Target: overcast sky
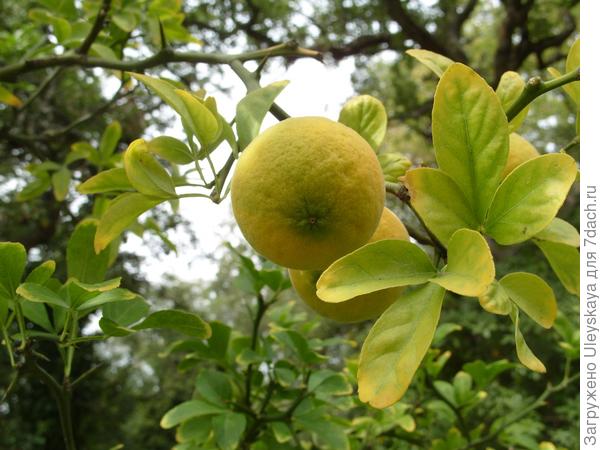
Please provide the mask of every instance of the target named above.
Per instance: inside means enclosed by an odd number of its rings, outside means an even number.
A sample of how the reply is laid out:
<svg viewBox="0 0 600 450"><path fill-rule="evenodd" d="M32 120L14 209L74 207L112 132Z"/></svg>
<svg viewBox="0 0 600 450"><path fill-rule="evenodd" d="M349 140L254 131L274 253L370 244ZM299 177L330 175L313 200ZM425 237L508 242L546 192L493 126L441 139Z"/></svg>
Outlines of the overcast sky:
<svg viewBox="0 0 600 450"><path fill-rule="evenodd" d="M158 259L151 257L150 251L145 248L144 241L131 233L128 234L128 242L121 248L144 256L144 263L140 270L151 282L161 282L166 274L173 274L186 281L192 281L199 278L212 279L218 267L206 257L214 254L224 240L239 240L242 236L236 228L234 237L230 235L230 230L223 227L223 223L232 221L231 205L228 197L220 206L201 198L181 199L180 213L192 223L192 227L199 241L198 248L194 249L184 244L189 240L175 232L170 233L169 237L178 245L178 254L164 254ZM268 73L264 73L261 81L262 85L281 80L290 80L289 84L277 99L277 103L292 116L303 116L312 115L323 116L336 120L341 107L346 100L353 95L351 80L354 64L351 59L347 59L335 66L326 66L317 61L308 59L299 59L288 69L271 65ZM234 117L236 104L245 94L245 89L241 81L232 73L224 77L223 84L234 86L229 97L217 92L207 92L216 97L220 113L227 119ZM181 126L178 120L168 134L181 137ZM269 114L263 124L263 130L276 123L276 119ZM226 157L225 151L216 158L221 159ZM155 137L151 131L147 138Z"/></svg>

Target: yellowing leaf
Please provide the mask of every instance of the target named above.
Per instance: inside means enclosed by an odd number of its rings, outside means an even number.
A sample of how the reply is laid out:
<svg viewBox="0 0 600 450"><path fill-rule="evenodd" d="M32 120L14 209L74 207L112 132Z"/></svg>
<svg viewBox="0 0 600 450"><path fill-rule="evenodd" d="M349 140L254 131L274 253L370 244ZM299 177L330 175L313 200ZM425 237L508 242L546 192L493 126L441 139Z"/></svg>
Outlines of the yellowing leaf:
<svg viewBox="0 0 600 450"><path fill-rule="evenodd" d="M506 113L512 105L521 94L525 86L525 82L517 72L509 71L503 74L497 87L496 92L502 104L502 107ZM515 131L519 128L526 117L530 106L526 106L509 124L509 132Z"/></svg>
<svg viewBox="0 0 600 450"><path fill-rule="evenodd" d="M133 223L138 216L165 200L145 196L139 193L127 193L119 196L113 200L107 209L103 214L100 220L94 242L94 247L97 254L104 249L128 227Z"/></svg>
<svg viewBox="0 0 600 450"><path fill-rule="evenodd" d="M130 144L123 157L125 169L128 178L133 187L143 194L150 196L164 198L170 198L176 196L173 180L165 169L150 153L143 139L137 139Z"/></svg>
<svg viewBox="0 0 600 450"><path fill-rule="evenodd" d="M495 279L489 286L486 292L478 298L480 304L483 309L491 313L501 315L508 315L510 312L512 307L510 299L502 286Z"/></svg>
<svg viewBox="0 0 600 450"><path fill-rule="evenodd" d="M533 145L516 133L511 133L509 139L509 153L505 168L504 169L502 175L503 179L515 168L521 164L540 155Z"/></svg>
<svg viewBox="0 0 600 450"><path fill-rule="evenodd" d="M463 64L455 63L446 70L440 80L435 94L432 117L432 126L433 142L439 167L453 179L464 193L479 222L483 223L485 215L500 181L508 154L508 126L506 116L499 99L490 86L475 72Z"/></svg>
<svg viewBox="0 0 600 450"><path fill-rule="evenodd" d="M384 139L387 127L387 115L383 103L379 100L369 95L361 95L353 98L346 102L342 108L338 120L341 123L353 129L367 141L375 151L380 147Z"/></svg>
<svg viewBox="0 0 600 450"><path fill-rule="evenodd" d="M577 174L577 167L574 159L565 154L547 154L523 163L511 172L502 183L496 192L485 223L485 231L501 245L510 245L524 241L540 232L551 222L566 197Z"/></svg>
<svg viewBox="0 0 600 450"><path fill-rule="evenodd" d="M115 168L100 172L84 182L77 187L77 191L82 194L95 194L109 192L129 191L133 190L133 186L130 183L124 168Z"/></svg>
<svg viewBox="0 0 600 450"><path fill-rule="evenodd" d="M53 192L54 196L57 201L63 201L66 197L68 193L69 188L71 179L71 171L67 168L63 166L58 170L53 173L51 178L52 180Z"/></svg>
<svg viewBox="0 0 600 450"><path fill-rule="evenodd" d="M18 97L13 94L7 89L0 85L0 103L2 103L15 107L20 107L22 106L22 102Z"/></svg>
<svg viewBox="0 0 600 450"><path fill-rule="evenodd" d="M193 156L189 148L186 144L175 138L168 136L159 136L148 142L147 145L149 151L170 162L177 164L187 164L193 162Z"/></svg>
<svg viewBox="0 0 600 450"><path fill-rule="evenodd" d="M517 355L520 362L526 367L533 371L541 373L546 373L546 369L544 365L535 355L528 346L519 328L519 309L514 305L510 314L510 315L515 327L515 339Z"/></svg>
<svg viewBox="0 0 600 450"><path fill-rule="evenodd" d="M203 146L211 143L218 137L219 131L219 122L210 110L197 98L190 93L176 88L175 93L181 99L191 119L190 124L195 135Z"/></svg>
<svg viewBox="0 0 600 450"><path fill-rule="evenodd" d="M574 247L579 247L580 237L578 231L574 226L562 219L555 217L546 228L545 227L542 231L535 235L535 239L558 243L568 245Z"/></svg>
<svg viewBox="0 0 600 450"><path fill-rule="evenodd" d="M406 391L417 369L431 344L438 321L445 292L441 287L429 283L416 289L402 297L387 309L372 327L361 350L358 368L358 388L360 400L378 408L385 408L400 400Z"/></svg>
<svg viewBox="0 0 600 450"><path fill-rule="evenodd" d="M466 198L456 183L447 175L438 169L426 168L417 168L407 172L403 182L409 190L411 204L429 229L445 246L453 233L461 228L478 229L477 219L472 211Z"/></svg>
<svg viewBox="0 0 600 450"><path fill-rule="evenodd" d="M317 283L317 296L326 302L337 303L368 293L392 287L426 283L436 272L429 258L421 248L416 245L406 241L396 240L382 240L364 246L353 252L337 260L324 271Z"/></svg>
<svg viewBox="0 0 600 450"><path fill-rule="evenodd" d="M445 269L438 277L431 279L431 282L438 284L446 289L461 295L476 297L484 294L495 278L495 268L493 258L486 240L479 232L462 228L453 234L448 244L448 263Z"/></svg>
<svg viewBox="0 0 600 450"><path fill-rule="evenodd" d="M107 160L114 152L121 137L122 133L122 129L120 123L116 121L114 121L106 127L101 138L99 148L99 152L103 160Z"/></svg>
<svg viewBox="0 0 600 450"><path fill-rule="evenodd" d="M571 72L579 67L580 67L580 39L577 39L571 47L567 56L566 67L566 72ZM570 94L575 101L578 106L580 103L580 81L576 81L568 84L571 94Z"/></svg>
<svg viewBox="0 0 600 450"><path fill-rule="evenodd" d="M542 279L538 276L533 274L521 272L510 273L498 281L512 301L522 310L535 321L545 328L550 328L554 322L557 312L557 306L555 297L551 287Z"/></svg>
<svg viewBox="0 0 600 450"><path fill-rule="evenodd" d="M416 59L435 73L438 77L442 77L442 76L446 69L452 65L454 61L444 56L437 53L426 50L420 49L410 49L405 52Z"/></svg>
<svg viewBox="0 0 600 450"><path fill-rule="evenodd" d="M578 296L580 292L580 257L578 249L572 246L561 243L546 241L541 241L536 239L534 243L541 249L553 270L567 291Z"/></svg>

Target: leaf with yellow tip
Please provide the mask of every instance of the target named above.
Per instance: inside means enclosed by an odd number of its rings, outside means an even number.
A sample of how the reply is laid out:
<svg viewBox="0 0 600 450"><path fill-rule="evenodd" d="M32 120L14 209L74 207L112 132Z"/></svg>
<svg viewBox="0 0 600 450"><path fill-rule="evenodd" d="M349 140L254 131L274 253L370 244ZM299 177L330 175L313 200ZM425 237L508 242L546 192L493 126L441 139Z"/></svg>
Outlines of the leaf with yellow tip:
<svg viewBox="0 0 600 450"><path fill-rule="evenodd" d="M439 286L429 283L406 294L388 308L379 318L369 332L361 351L358 369L358 391L360 400L376 408L385 408L400 400L406 391L415 373L431 344L438 323L445 290Z"/></svg>
<svg viewBox="0 0 600 450"><path fill-rule="evenodd" d="M479 232L466 229L460 229L453 234L448 245L448 264L439 276L430 281L460 295L477 297L484 294L495 278L495 268L493 258L486 240Z"/></svg>
<svg viewBox="0 0 600 450"><path fill-rule="evenodd" d="M400 240L382 240L364 246L337 260L324 271L317 283L317 296L328 303L338 303L368 293L392 287L425 283L436 274L435 269L424 251L415 244Z"/></svg>
<svg viewBox="0 0 600 450"><path fill-rule="evenodd" d="M541 373L546 373L546 369L544 365L535 355L528 346L519 328L519 310L515 305L511 311L510 315L515 327L515 339L517 355L519 360L524 366L533 371Z"/></svg>

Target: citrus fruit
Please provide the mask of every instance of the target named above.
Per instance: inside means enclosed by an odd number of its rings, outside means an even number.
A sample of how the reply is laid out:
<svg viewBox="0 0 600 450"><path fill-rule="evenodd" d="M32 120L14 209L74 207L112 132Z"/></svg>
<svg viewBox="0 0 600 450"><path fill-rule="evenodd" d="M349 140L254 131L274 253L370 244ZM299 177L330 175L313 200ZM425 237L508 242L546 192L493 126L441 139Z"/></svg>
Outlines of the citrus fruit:
<svg viewBox="0 0 600 450"><path fill-rule="evenodd" d="M290 277L294 288L300 297L309 307L322 316L341 322L356 322L376 318L392 303L398 298L403 288L401 287L387 289L359 296L341 303L334 304L325 302L318 298L316 294L316 283L321 275L321 271L311 271L289 270ZM369 242L374 242L384 239L397 239L408 240L409 236L404 226L398 217L385 207L378 227Z"/></svg>
<svg viewBox="0 0 600 450"><path fill-rule="evenodd" d="M385 193L383 175L375 154L369 145L358 133L342 124L320 117L301 117L287 119L268 129L253 140L240 157L232 181L231 194L234 216L245 238L258 253L284 267L306 270L323 270L333 261L366 243L375 230L382 213Z"/></svg>

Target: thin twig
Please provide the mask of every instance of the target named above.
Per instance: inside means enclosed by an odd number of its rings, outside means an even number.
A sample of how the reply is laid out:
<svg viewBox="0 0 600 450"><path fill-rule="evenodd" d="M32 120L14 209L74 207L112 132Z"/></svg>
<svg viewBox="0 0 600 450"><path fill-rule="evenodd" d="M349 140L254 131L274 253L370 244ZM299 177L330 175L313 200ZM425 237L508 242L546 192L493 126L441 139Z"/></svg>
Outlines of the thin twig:
<svg viewBox="0 0 600 450"><path fill-rule="evenodd" d="M103 0L93 25L89 33L81 45L76 52L81 55L86 55L105 25L105 20L107 16L111 6L111 0Z"/></svg>
<svg viewBox="0 0 600 450"><path fill-rule="evenodd" d="M531 78L528 82L520 95L510 107L506 113L507 118L509 122L515 118L522 110L536 98L545 93L569 83L579 81L580 77L580 67L564 75L549 81L544 81L539 77Z"/></svg>

